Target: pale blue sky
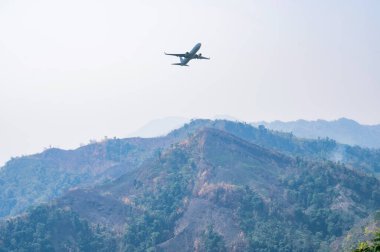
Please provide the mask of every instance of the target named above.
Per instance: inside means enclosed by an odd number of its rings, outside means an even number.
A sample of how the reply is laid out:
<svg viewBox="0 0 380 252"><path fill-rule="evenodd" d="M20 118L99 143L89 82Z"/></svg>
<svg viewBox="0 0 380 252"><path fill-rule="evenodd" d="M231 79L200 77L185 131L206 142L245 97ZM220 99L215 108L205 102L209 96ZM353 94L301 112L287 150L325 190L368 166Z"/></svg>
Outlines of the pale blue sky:
<svg viewBox="0 0 380 252"><path fill-rule="evenodd" d="M212 117L218 114L226 114L246 121L312 119L332 119L347 117L366 124L380 124L380 1L293 1L213 0L171 1L123 0L35 0L1 0L0 5L0 164L12 156L36 152L50 145L66 148L73 148L92 139L98 139L107 136L123 137L136 130L150 120L169 116L194 117ZM164 51L178 53L190 50L198 42L202 42L201 52L213 60L207 61L191 62L189 68L170 66L177 59L162 55Z"/></svg>

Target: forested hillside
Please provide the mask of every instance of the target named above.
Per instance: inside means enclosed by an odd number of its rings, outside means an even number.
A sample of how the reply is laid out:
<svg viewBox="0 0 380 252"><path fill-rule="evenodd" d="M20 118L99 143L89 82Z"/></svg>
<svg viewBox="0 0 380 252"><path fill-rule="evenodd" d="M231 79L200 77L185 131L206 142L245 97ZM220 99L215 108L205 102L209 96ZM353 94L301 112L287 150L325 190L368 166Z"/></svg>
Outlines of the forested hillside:
<svg viewBox="0 0 380 252"><path fill-rule="evenodd" d="M212 251L215 247L222 251L331 251L339 248L337 242L364 219L369 218L380 208L380 181L373 176L356 170L354 161L347 165L326 159L330 145L335 148L338 144L330 140L307 141L252 126L224 121L194 121L187 126L168 135L165 147L160 145L135 168L127 170L116 178L102 181L93 186L71 188L48 205L33 208L23 215L3 221L0 230L0 245L6 251L39 248L58 251L69 248L73 251L113 250L118 251ZM62 235L56 230L62 230Z"/></svg>
<svg viewBox="0 0 380 252"><path fill-rule="evenodd" d="M122 175L139 167L145 160L150 158L174 144L184 140L202 128L208 127L222 130L249 142L295 157L300 157L304 159L321 160L328 160L343 163L348 167L362 172L379 176L380 172L380 150L362 148L339 144L330 139L307 140L297 138L289 133L283 133L269 130L264 127L257 128L247 124L222 120L194 120L181 128L172 132L164 137L142 139L144 138L109 139L73 150L50 149L39 154L11 159L0 171L0 199L3 203L0 207L0 218L14 215L22 212L28 207L38 203L47 202L60 196L71 188L79 186L92 186L103 181L115 179Z"/></svg>

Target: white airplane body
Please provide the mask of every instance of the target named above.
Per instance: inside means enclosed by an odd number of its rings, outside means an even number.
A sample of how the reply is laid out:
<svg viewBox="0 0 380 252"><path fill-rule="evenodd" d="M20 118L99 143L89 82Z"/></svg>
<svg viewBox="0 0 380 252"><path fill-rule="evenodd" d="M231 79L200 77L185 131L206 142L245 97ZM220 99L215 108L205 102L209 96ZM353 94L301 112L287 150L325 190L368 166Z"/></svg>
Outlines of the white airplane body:
<svg viewBox="0 0 380 252"><path fill-rule="evenodd" d="M174 63L171 65L187 66L188 62L193 59L205 59L209 60L211 58L203 57L201 53L197 54L201 46L201 43L199 43L194 46L194 48L189 52L187 52L183 54L171 54L165 53L165 55L176 56L180 58L180 63Z"/></svg>

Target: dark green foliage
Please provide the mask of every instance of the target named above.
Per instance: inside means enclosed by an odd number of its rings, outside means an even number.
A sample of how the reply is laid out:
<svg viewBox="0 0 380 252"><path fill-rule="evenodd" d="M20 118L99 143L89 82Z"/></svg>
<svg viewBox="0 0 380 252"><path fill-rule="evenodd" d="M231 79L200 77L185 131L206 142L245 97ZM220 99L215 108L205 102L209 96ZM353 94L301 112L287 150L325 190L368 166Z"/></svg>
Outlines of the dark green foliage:
<svg viewBox="0 0 380 252"><path fill-rule="evenodd" d="M255 220L259 216L268 216L268 211L265 207L264 203L259 196L255 193L247 186L240 191L242 197L239 203L240 204L238 208L238 214L240 222L240 226L242 230L248 234L248 233L254 229L255 224Z"/></svg>
<svg viewBox="0 0 380 252"><path fill-rule="evenodd" d="M351 200L357 204L365 205L370 208L376 208L380 206L380 201L376 198L379 191L378 182L373 178L364 177L360 180L356 174L339 165L327 161L323 165L315 163L302 164L302 172L283 181L288 189L288 202L302 209L308 209L307 212L298 211L297 218L303 222L312 233L319 234L324 239L329 240L340 236L353 225L354 221L352 216L357 215L362 218L366 217L368 213L363 212L358 209L348 209L345 211L331 209L331 205L334 204L341 190L337 185L343 186L348 189L350 189L357 194L351 195Z"/></svg>
<svg viewBox="0 0 380 252"><path fill-rule="evenodd" d="M162 180L156 192L153 193L152 188L147 188L142 197L137 200L137 205L145 210L143 214L136 218L131 219L125 235L125 240L127 251L145 251L149 249L153 249L155 245L169 239L173 234L174 223L182 214L183 201L184 197L188 194L192 183L194 169L194 165L187 156L187 154L180 149L175 149L160 162L160 166L155 168L161 173Z"/></svg>
<svg viewBox="0 0 380 252"><path fill-rule="evenodd" d="M215 233L214 228L211 224L202 234L201 237L201 241L199 251L202 252L226 252L227 250L222 236L216 232Z"/></svg>
<svg viewBox="0 0 380 252"><path fill-rule="evenodd" d="M308 249L309 244L304 244L303 246L293 247L292 244L292 240L296 240L292 235L296 231L294 228L294 224L290 225L285 222L276 212L266 207L262 199L253 191L248 187L240 190L241 197L240 204L237 210L237 214L240 226L247 238L247 250L252 251L304 251Z"/></svg>
<svg viewBox="0 0 380 252"><path fill-rule="evenodd" d="M110 234L100 227L94 228L90 227L86 221L80 219L77 215L70 211L61 209L57 209L46 206L39 206L29 212L27 216L9 220L0 228L0 251L90 251L108 251L116 249L116 244Z"/></svg>
<svg viewBox="0 0 380 252"><path fill-rule="evenodd" d="M364 242L360 242L355 250L352 251L355 252L380 252L380 231L379 231L375 233L375 236L373 240Z"/></svg>
<svg viewBox="0 0 380 252"><path fill-rule="evenodd" d="M342 235L354 225L354 216L366 217L368 213L354 208L343 211L339 209L332 209L331 206L335 203L340 191L338 184L358 194L350 196L355 204L377 209L380 205L380 201L372 196L378 193L380 189L375 178L363 177L359 180L358 175L340 165L330 162L320 163L304 162L298 159L298 164L301 169L301 173L295 173L282 181L286 189L286 200L293 210L293 215L287 214L282 207L272 202L264 203L257 194L247 187L240 191L241 198L238 213L241 228L247 236L249 249L253 251L313 251L322 247L324 242L330 243L337 237ZM298 236L291 235L298 232Z"/></svg>

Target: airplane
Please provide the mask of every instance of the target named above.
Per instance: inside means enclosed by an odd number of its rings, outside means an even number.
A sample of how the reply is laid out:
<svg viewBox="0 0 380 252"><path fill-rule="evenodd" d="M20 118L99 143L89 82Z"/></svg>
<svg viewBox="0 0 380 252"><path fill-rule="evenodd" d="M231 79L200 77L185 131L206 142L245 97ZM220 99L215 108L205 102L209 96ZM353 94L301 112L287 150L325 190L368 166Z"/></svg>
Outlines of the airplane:
<svg viewBox="0 0 380 252"><path fill-rule="evenodd" d="M203 57L201 53L197 54L201 46L201 43L197 43L190 52L186 52L185 54L169 54L165 52L165 55L174 56L176 56L180 58L180 63L174 63L171 65L188 66L190 65L187 65L190 60L195 59L205 59L209 60L211 58Z"/></svg>

